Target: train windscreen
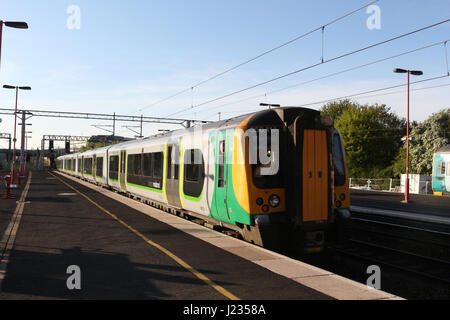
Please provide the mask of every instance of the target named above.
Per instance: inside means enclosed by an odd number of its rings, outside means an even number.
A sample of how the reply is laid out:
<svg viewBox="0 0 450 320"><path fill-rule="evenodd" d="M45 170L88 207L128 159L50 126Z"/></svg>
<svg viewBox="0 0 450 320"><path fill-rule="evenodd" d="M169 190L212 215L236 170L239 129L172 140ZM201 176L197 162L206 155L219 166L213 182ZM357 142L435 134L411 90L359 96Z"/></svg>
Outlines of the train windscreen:
<svg viewBox="0 0 450 320"><path fill-rule="evenodd" d="M282 166L280 164L280 147L279 138L280 140L279 129L274 129L278 131L277 140L279 141L272 141L272 129L261 129L257 130L257 158L258 160L256 164L252 164L253 178L253 182L256 187L261 189L276 188L281 188L283 185L283 178L281 170ZM261 159L261 154L266 154L265 159Z"/></svg>
<svg viewBox="0 0 450 320"><path fill-rule="evenodd" d="M345 165L344 160L343 150L340 135L338 134L334 134L333 149L333 160L334 164L335 180L335 184L336 186L340 186L345 185L346 181Z"/></svg>

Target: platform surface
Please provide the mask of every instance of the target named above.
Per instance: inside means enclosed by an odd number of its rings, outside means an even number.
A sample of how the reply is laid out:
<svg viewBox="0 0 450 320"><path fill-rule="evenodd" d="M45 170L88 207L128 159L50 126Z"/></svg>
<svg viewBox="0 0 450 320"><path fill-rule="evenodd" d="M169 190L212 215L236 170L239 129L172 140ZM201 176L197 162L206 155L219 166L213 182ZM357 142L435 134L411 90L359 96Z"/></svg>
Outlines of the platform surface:
<svg viewBox="0 0 450 320"><path fill-rule="evenodd" d="M410 199L409 203L402 203L406 195L400 193L380 192L351 189L351 205L355 206L379 209L400 211L421 214L440 216L450 218L450 196L418 195L414 194L410 194Z"/></svg>
<svg viewBox="0 0 450 320"><path fill-rule="evenodd" d="M13 245L0 269L0 299L140 299L213 300L233 299L256 300L397 299L390 294L372 289L330 273L202 227L107 190L63 175L45 172L34 172L29 184ZM66 269L73 264L81 269L81 290L68 290L67 279L71 276ZM8 220L8 214L3 214L4 221ZM3 227L1 237L5 238L5 231Z"/></svg>

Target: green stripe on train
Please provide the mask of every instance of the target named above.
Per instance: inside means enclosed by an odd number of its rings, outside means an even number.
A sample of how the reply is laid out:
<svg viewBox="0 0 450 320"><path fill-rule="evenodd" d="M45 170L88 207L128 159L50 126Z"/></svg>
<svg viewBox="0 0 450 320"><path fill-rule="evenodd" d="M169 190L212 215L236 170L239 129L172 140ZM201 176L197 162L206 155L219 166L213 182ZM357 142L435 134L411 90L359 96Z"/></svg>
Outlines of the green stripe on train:
<svg viewBox="0 0 450 320"><path fill-rule="evenodd" d="M216 160L218 159L218 147L219 147L217 139L220 138L225 139L226 151L226 158L225 162L226 170L226 195L227 201L226 214L225 216L223 208L224 204L224 197L219 198L217 193L218 161L215 161L215 168L214 191L211 206L210 217L215 219L234 224L239 223L251 225L253 220L250 214L243 209L237 200L233 186L232 171L232 162L234 146L234 137L235 129L229 129L224 132L222 131L216 131L211 133L209 138L212 143L213 152Z"/></svg>
<svg viewBox="0 0 450 320"><path fill-rule="evenodd" d="M162 194L163 192L163 190L162 189L158 189L146 186L143 186L127 182L127 186L135 187L138 188L151 191L156 192Z"/></svg>

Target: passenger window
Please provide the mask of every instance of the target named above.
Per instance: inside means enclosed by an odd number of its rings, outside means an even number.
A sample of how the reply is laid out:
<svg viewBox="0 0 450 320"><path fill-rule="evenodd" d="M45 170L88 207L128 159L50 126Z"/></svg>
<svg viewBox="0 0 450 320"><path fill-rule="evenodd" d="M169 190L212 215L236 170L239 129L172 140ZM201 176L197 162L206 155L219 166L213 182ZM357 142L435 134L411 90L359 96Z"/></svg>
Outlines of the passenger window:
<svg viewBox="0 0 450 320"><path fill-rule="evenodd" d="M102 178L103 176L103 157L98 157L96 161L97 161L96 166L96 176Z"/></svg>
<svg viewBox="0 0 450 320"><path fill-rule="evenodd" d="M258 164L252 164L252 170L253 182L256 187L261 189L278 188L282 187L283 183L283 178L281 170L280 160L280 146L272 145L272 130L280 130L275 128L269 129L260 129L256 130L257 136L257 150ZM263 164L261 158L260 160L261 153L267 151L267 158L271 160L268 164ZM262 143L262 136L266 137L267 146ZM266 174L262 174L263 170L267 172ZM250 144L250 140L248 140Z"/></svg>
<svg viewBox="0 0 450 320"><path fill-rule="evenodd" d="M204 172L204 161L203 156L201 150L197 149L192 149L190 150L186 150L184 154L184 176L183 191L185 195L197 198L201 195L203 190L205 173Z"/></svg>
<svg viewBox="0 0 450 320"><path fill-rule="evenodd" d="M174 178L175 180L179 179L179 165L180 161L179 160L180 150L178 146L174 146L176 147L173 149L175 153L173 156L174 164Z"/></svg>
<svg viewBox="0 0 450 320"><path fill-rule="evenodd" d="M109 159L109 178L116 180L118 179L118 170L119 160L119 156L111 156Z"/></svg>
<svg viewBox="0 0 450 320"><path fill-rule="evenodd" d="M147 177L151 177L152 175L152 154L148 153L143 155L143 175Z"/></svg>
<svg viewBox="0 0 450 320"><path fill-rule="evenodd" d="M163 154L161 153L154 153L152 154L153 160L153 176L156 178L160 178L162 177L163 167Z"/></svg>
<svg viewBox="0 0 450 320"><path fill-rule="evenodd" d="M437 166L438 166L437 170L437 174L440 175L445 175L446 172L445 167L445 162L438 162Z"/></svg>
<svg viewBox="0 0 450 320"><path fill-rule="evenodd" d="M225 151L226 145L224 140L220 140L222 141L219 141L219 150L218 169L218 187L220 188L224 188L225 186Z"/></svg>
<svg viewBox="0 0 450 320"><path fill-rule="evenodd" d="M141 175L141 163L142 155L140 154L135 154L133 155L128 155L127 167L127 171L128 175Z"/></svg>

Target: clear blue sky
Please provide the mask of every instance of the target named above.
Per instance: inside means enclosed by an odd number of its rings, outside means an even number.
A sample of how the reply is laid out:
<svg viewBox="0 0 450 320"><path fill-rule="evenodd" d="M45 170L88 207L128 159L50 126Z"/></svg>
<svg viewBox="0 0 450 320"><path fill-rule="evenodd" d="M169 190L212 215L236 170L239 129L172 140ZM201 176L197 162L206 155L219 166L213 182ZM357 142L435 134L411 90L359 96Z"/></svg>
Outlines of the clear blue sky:
<svg viewBox="0 0 450 320"><path fill-rule="evenodd" d="M321 57L321 32L316 33L270 54L230 73L181 96L150 108L142 109L153 103L263 52L370 2L362 0L333 1L329 0L308 1L282 0L175 1L135 0L73 0L69 1L41 0L18 0L0 2L0 20L28 21L29 31L4 28L0 84L23 85L33 86L32 92L20 92L19 103L20 108L66 111L130 114L153 116L165 116L194 104L208 100L318 62ZM277 94L220 107L224 104L281 88L450 38L450 22L440 26L382 46L313 69L193 110L177 117L217 119L220 111L226 118L257 108L260 102L280 103L284 105L298 105L398 84L405 81L405 76L391 72L394 67L424 70L422 79L447 73L443 46L438 46L399 58L319 81ZM403 0L394 1L380 0L377 4L381 10L381 30L368 30L366 22L370 15L363 10L327 28L325 32L325 59L333 57L445 19L450 18L450 2L446 0L419 1ZM31 146L38 147L43 134L66 134L81 135L104 134L92 126L103 122L34 118L33 122L33 137ZM422 121L435 112L449 107L450 86L412 92L411 119ZM401 116L406 116L405 93L354 99L362 103L385 103ZM70 15L66 12L69 5L77 5L81 11L81 29L69 30L66 24ZM14 101L13 91L0 89L0 108L12 108ZM0 132L12 132L12 117L1 116ZM450 83L450 78L415 85L418 88ZM160 128L174 128L169 126L146 125L144 135L150 135ZM118 134L132 136L130 132L118 125ZM8 144L4 141L0 141L0 149Z"/></svg>

